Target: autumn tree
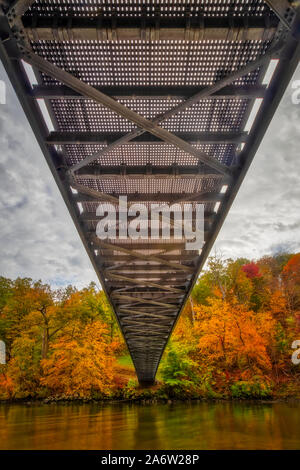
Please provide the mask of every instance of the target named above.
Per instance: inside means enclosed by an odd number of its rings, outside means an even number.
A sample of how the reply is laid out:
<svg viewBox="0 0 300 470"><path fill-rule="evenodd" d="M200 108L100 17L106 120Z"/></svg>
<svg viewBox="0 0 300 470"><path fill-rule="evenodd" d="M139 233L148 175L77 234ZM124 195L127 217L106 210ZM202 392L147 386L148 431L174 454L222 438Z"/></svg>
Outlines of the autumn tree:
<svg viewBox="0 0 300 470"><path fill-rule="evenodd" d="M300 314L300 252L290 258L286 265L284 267L282 271L282 278L289 309L297 315Z"/></svg>
<svg viewBox="0 0 300 470"><path fill-rule="evenodd" d="M199 355L206 358L210 363L227 370L231 370L236 369L240 371L248 370L252 374L260 374L271 369L271 363L267 351L267 339L260 332L261 325L253 311L250 311L238 302L233 302L229 303L220 299L211 299L209 306L199 306L197 310L197 316L196 333L199 338L198 347Z"/></svg>
<svg viewBox="0 0 300 470"><path fill-rule="evenodd" d="M42 361L42 366L44 375L41 379L41 383L49 389L52 393L59 394L63 394L74 397L90 397L98 395L106 395L111 390L112 386L114 359L114 346L111 342L109 333L107 328L99 319L86 325L83 329L80 323L72 328L72 333L62 335L51 347L51 353L49 358Z"/></svg>
<svg viewBox="0 0 300 470"><path fill-rule="evenodd" d="M1 288L1 299L0 322L0 333L3 340L5 340L8 357L10 357L12 344L15 339L22 333L22 329L21 322L32 309L33 308L32 299L30 293L32 281L30 278L17 278L14 282L2 277Z"/></svg>

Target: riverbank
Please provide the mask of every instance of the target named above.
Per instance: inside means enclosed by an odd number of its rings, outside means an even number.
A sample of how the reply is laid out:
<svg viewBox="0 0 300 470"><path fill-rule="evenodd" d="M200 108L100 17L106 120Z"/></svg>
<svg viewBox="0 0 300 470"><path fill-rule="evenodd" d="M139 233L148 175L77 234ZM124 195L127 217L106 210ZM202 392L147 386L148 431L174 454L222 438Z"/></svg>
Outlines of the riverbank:
<svg viewBox="0 0 300 470"><path fill-rule="evenodd" d="M115 450L158 449L168 450L177 449L300 449L300 401L279 402L265 401L195 401L150 404L117 402L104 404L99 402L85 403L80 404L76 402L44 404L37 403L23 404L0 404L0 449L21 450L86 450L90 449Z"/></svg>
<svg viewBox="0 0 300 470"><path fill-rule="evenodd" d="M189 398L185 397L179 398L163 398L153 395L140 395L139 397L125 398L84 398L76 397L58 396L42 398L21 398L0 400L0 404L6 405L4 404L38 405L61 404L65 405L70 404L99 404L104 405L123 404L140 404L144 405L161 404L167 404L200 403L260 403L262 404L267 403L271 404L280 403L300 403L300 396L275 397L263 398L252 397L246 398L220 397L216 398L210 397L197 397Z"/></svg>
<svg viewBox="0 0 300 470"><path fill-rule="evenodd" d="M77 403L81 404L96 403L110 404L117 403L131 403L152 404L157 403L162 404L166 403L209 402L243 402L248 401L276 403L291 401L300 401L300 379L299 375L289 376L255 376L247 380L241 380L239 375L235 378L228 374L228 381L222 374L222 379L203 381L197 377L187 383L186 379L164 382L159 368L155 385L143 387L138 384L133 364L129 355L125 354L119 357L114 369L113 384L101 393L95 390L91 390L85 394L72 391L71 393L56 393L38 384L35 390L25 394L21 389L17 394L11 393L8 397L0 396L0 403L17 403L24 404L39 403L43 404L60 403Z"/></svg>

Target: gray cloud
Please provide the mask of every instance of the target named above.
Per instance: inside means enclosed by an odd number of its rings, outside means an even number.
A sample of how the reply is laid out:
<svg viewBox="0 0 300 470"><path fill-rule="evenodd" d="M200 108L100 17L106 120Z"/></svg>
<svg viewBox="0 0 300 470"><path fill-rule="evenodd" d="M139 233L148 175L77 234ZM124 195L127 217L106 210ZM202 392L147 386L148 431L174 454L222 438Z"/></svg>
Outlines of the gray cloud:
<svg viewBox="0 0 300 470"><path fill-rule="evenodd" d="M1 65L0 67L0 79L5 80L7 87L7 105L0 105L0 186L1 190L0 205L0 274L8 277L27 276L49 282L56 287L72 283L79 287L84 286L92 280L97 281L96 275L93 269L54 180L16 97Z"/></svg>
<svg viewBox="0 0 300 470"><path fill-rule="evenodd" d="M271 124L257 153L247 175L217 239L213 249L222 252L225 257L234 257L241 256L251 258L257 258L265 254L273 254L282 251L300 251L300 178L299 163L300 105L294 105L291 98L293 91L290 84L279 106ZM300 66L294 76L293 80L300 79Z"/></svg>

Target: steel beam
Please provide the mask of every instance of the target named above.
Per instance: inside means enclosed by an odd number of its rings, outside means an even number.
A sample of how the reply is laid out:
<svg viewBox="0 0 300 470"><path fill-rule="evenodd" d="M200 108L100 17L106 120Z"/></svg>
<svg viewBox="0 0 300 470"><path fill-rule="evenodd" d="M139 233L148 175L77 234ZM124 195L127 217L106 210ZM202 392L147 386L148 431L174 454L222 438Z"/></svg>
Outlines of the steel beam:
<svg viewBox="0 0 300 470"><path fill-rule="evenodd" d="M95 41L100 42L125 40L130 41L142 40L147 41L160 41L164 40L181 41L224 40L230 41L263 40L271 40L275 34L278 22L275 16L266 22L264 17L224 17L216 18L212 17L180 18L173 17L165 18L153 18L149 17L137 18L133 17L103 18L96 17L92 18L76 17L45 17L40 16L28 17L23 17L23 26L29 40L33 42L42 41L49 41L70 42L75 40L82 41Z"/></svg>
<svg viewBox="0 0 300 470"><path fill-rule="evenodd" d="M278 42L275 46L271 48L262 56L236 71L233 72L223 79L211 86L206 87L206 89L200 91L182 103L176 106L162 115L163 116L158 116L152 121L152 125L161 121L183 110L197 102L205 96L212 94L230 84L240 77L250 72L264 63L270 58L277 54L282 47L282 43ZM113 149L129 141L144 132L139 129L136 129L122 138L116 141L104 149L86 158L72 167L72 170L75 171L102 156L108 153ZM43 66L45 67L44 72L57 78L56 74L61 70L48 62L35 55L35 59L40 59L39 63L42 61ZM65 84L66 84L79 93L92 99L93 98L82 91L80 86L74 88L74 84L67 83L61 76L60 81ZM78 80L78 84L79 86L82 82L71 75L67 74L69 80L73 83L74 80ZM46 69L48 69L47 65L51 66L52 74ZM31 64L32 62L32 55L31 57ZM37 63L36 66L38 68Z"/></svg>
<svg viewBox="0 0 300 470"><path fill-rule="evenodd" d="M207 97L217 92L227 86L232 84L234 81L247 74L264 64L270 59L277 57L279 52L283 46L283 41L278 40L275 45L270 48L266 53L237 70L232 72L212 85L201 89L194 95L161 115L157 116L152 122L155 123L159 123L195 104L205 97ZM87 157L82 161L72 166L71 170L76 171L80 168L109 153L114 149L136 137L142 134L144 131L137 128L105 148Z"/></svg>
<svg viewBox="0 0 300 470"><path fill-rule="evenodd" d="M112 266L106 267L101 264L101 262L97 264L101 269L108 273L112 273L117 274L122 272L123 273L133 274L150 273L157 275L172 273L176 274L177 270L173 267L171 268L169 264L169 260L167 260L167 263L164 268L159 265L153 263L158 263L158 261L145 259L144 263L140 265L135 264L133 265L131 264L127 266L117 267ZM181 260L180 254L177 258L177 262L179 260L185 262L187 266L193 265L196 260L196 256L193 260ZM159 258L162 260L166 260L166 258ZM140 258L140 262L142 262L142 258ZM141 251L145 251L142 248Z"/></svg>
<svg viewBox="0 0 300 470"><path fill-rule="evenodd" d="M164 129L118 102L112 98L106 95L64 70L60 68L27 49L23 48L24 60L37 69L54 78L78 92L110 109L119 115L132 122L145 131L147 131L174 146L192 155L199 160L220 172L223 174L231 174L231 170L227 167L203 152L196 149L188 143L168 131Z"/></svg>
<svg viewBox="0 0 300 470"><path fill-rule="evenodd" d="M20 42L30 48L30 42L25 31L24 30L22 20L22 16L34 2L36 0L16 0L12 2L9 8L6 12L6 16L8 20L11 30L15 38L17 38Z"/></svg>
<svg viewBox="0 0 300 470"><path fill-rule="evenodd" d="M132 99L136 100L141 99L184 100L189 98L198 92L204 91L207 87L183 86L116 86L96 87L96 89L109 96L118 99ZM264 85L246 85L242 86L236 85L232 85L217 91L211 95L203 96L202 100L223 99L240 99L263 98L266 88ZM66 86L60 85L34 85L32 90L29 91L30 96L37 99L66 100L86 100L86 97Z"/></svg>
<svg viewBox="0 0 300 470"><path fill-rule="evenodd" d="M178 240L171 239L167 242L163 243L159 241L152 241L142 244L137 242L133 242L127 245L130 249L137 250L166 250L170 251L179 250L185 250L185 242ZM91 240L90 236L95 234L95 232L91 233L85 231L86 236L90 242ZM93 249L97 250L102 249L99 245L97 247L97 240L95 245L93 245ZM106 248L114 250L113 243L111 247Z"/></svg>
<svg viewBox="0 0 300 470"><path fill-rule="evenodd" d="M179 279L175 280L171 280L171 282L169 282L169 276L165 275L161 277L148 277L145 281L145 282L149 281L159 283L163 283L168 282L168 285L172 286L176 286L180 288L186 289L187 283L188 285L188 280L181 280ZM124 281L116 281L116 279L113 283L109 281L107 281L107 285L111 287L111 289L125 289L127 285L129 284Z"/></svg>
<svg viewBox="0 0 300 470"><path fill-rule="evenodd" d="M114 255L112 258L112 251L111 254L106 251L108 250L105 250L105 254L103 254L99 257L97 257L97 260L102 263L103 266L113 266L113 263L115 263L125 262L127 267L129 262L130 263L135 262L134 258L133 258L128 255L122 254L124 255ZM188 254L183 254L185 253L180 254L180 259L184 261L193 261L198 254L198 252L195 253L194 251L190 252L189 250ZM163 254L159 254L161 258L165 258L171 261L175 261L178 260L178 255L171 254L167 253Z"/></svg>
<svg viewBox="0 0 300 470"><path fill-rule="evenodd" d="M102 216L97 216L96 212L92 212L88 211L90 212L83 212L79 217L81 221L86 222L96 222L102 219L104 217ZM207 222L211 222L216 214L205 214L204 217L204 221ZM175 218L175 214L171 213L173 214L170 214L170 221L174 220ZM135 216L128 216L126 219L131 220L135 218ZM177 215L181 215L181 212L180 214Z"/></svg>
<svg viewBox="0 0 300 470"><path fill-rule="evenodd" d="M106 180L110 179L114 180L121 179L146 179L153 177L163 179L171 179L169 178L182 179L188 178L195 179L213 179L222 181L225 185L225 181L230 182L231 178L214 171L203 165L180 166L176 164L171 165L159 166L149 164L147 165L139 165L131 166L127 165L113 166L108 166L96 164L92 166L87 166L83 167L76 172L76 180L85 179L93 179Z"/></svg>
<svg viewBox="0 0 300 470"><path fill-rule="evenodd" d="M109 145L115 141L123 138L125 134L115 133L87 132L78 131L70 132L59 132L55 131L50 133L46 141L48 144L59 145L69 145L73 144L80 145ZM179 139L190 143L217 144L239 144L246 141L247 137L247 132L173 132L172 135ZM155 135L154 135L147 132L142 135L133 139L125 145L144 144L164 144L165 142ZM193 154L198 150L193 148ZM218 161L211 157L210 156L210 160ZM207 165L212 166L210 161L209 165L206 160Z"/></svg>
<svg viewBox="0 0 300 470"><path fill-rule="evenodd" d="M118 244L114 244L105 242L101 240L94 235L93 234L91 238L98 246L119 252L128 254L133 257L146 261L153 261L163 265L166 265L170 267L181 271L185 271L189 273L194 272L191 268L182 264L170 262L168 260L160 258L159 256L153 255L147 255L125 247Z"/></svg>
<svg viewBox="0 0 300 470"><path fill-rule="evenodd" d="M119 275L111 273L105 273L105 275L112 279L123 280L127 282L139 285L143 285L147 284L149 286L156 287L154 288L160 289L174 293L184 294L185 293L181 290L174 288L166 286L162 286L159 284L149 282L141 281L141 280L126 276Z"/></svg>
<svg viewBox="0 0 300 470"><path fill-rule="evenodd" d="M155 318L160 319L158 320L164 319L168 320L169 319L174 319L174 314L172 313L165 314L159 315L154 313L150 313L143 311L139 311L135 309L128 309L120 307L119 306L117 314L118 312L119 317L124 318L128 317L130 315L132 319L132 315L136 316L139 315L144 317Z"/></svg>
<svg viewBox="0 0 300 470"><path fill-rule="evenodd" d="M113 293L111 294L112 298L116 299L119 306L122 300L129 301L130 303L132 302L140 304L149 304L157 306L160 306L165 308L172 309L175 311L178 307L178 305L174 304L170 304L156 301L149 299L142 298L129 296L123 294Z"/></svg>
<svg viewBox="0 0 300 470"><path fill-rule="evenodd" d="M270 8L276 15L284 25L284 26L290 30L291 30L292 24L295 17L296 16L296 12L291 3L287 0L265 0L265 4L266 2Z"/></svg>
<svg viewBox="0 0 300 470"><path fill-rule="evenodd" d="M36 0L15 0L10 7L8 13L7 11L7 16L10 21L10 19L14 20L16 17L20 17L26 13L26 12L35 1Z"/></svg>
<svg viewBox="0 0 300 470"><path fill-rule="evenodd" d="M128 202L148 202L146 201L155 202L179 202L196 201L200 203L218 202L224 199L224 193L212 192L188 193L158 193L131 193L127 194L127 198ZM73 194L74 201L83 203L86 202L93 202L98 203L105 201L115 203L117 203L116 198L118 198L119 194L115 193L111 193L105 194L97 191L98 195L78 194ZM87 191L96 191L87 189ZM125 195L121 193L119 195Z"/></svg>

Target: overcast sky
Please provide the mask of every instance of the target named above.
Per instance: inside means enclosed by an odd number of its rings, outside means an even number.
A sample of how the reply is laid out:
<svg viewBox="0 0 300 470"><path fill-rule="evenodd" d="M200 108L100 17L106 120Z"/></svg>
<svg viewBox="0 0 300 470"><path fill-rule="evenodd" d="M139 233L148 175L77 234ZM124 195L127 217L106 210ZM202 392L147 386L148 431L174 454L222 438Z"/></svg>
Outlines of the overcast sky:
<svg viewBox="0 0 300 470"><path fill-rule="evenodd" d="M0 62L0 79L5 81L7 90L6 103L0 105L0 275L12 278L19 276L42 280L50 283L55 287L72 283L80 288L92 281L98 281L90 262L53 178ZM300 172L299 167L300 105L293 104L291 99L293 90L290 84L239 192L213 249L227 257L235 258L240 256L254 259L267 254L273 254L284 251L293 252L300 251ZM292 80L300 79L300 67Z"/></svg>

